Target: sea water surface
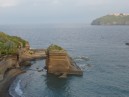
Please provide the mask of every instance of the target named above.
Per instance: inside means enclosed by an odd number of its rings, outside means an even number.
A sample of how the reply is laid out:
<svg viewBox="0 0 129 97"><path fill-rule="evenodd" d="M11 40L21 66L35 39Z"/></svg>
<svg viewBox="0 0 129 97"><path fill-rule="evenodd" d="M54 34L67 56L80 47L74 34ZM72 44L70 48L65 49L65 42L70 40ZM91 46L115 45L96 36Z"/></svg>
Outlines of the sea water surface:
<svg viewBox="0 0 129 97"><path fill-rule="evenodd" d="M47 48L51 44L57 44L65 48L74 59L84 72L83 71L83 76L70 76L66 79L60 79L55 76L51 75L47 75L45 70L42 72L32 71L38 69L36 68L42 69L45 65L45 60L33 61L31 67L26 68L34 70L29 70L25 73L18 76L14 81L11 86L9 90L10 94L14 97L129 97L129 47L124 44L129 41L129 26L92 26L83 24L75 25L52 25L1 25L0 30L9 34L19 36L29 41L31 48ZM85 60L87 58L90 60Z"/></svg>

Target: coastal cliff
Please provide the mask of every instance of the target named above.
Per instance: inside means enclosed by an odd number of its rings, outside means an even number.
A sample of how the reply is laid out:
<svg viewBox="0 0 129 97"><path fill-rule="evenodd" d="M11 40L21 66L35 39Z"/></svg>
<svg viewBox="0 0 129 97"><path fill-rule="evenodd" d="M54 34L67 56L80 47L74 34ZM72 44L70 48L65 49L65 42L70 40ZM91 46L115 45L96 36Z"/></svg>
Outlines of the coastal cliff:
<svg viewBox="0 0 129 97"><path fill-rule="evenodd" d="M129 14L119 13L115 13L113 14L109 14L105 16L103 16L92 21L91 25L129 25Z"/></svg>
<svg viewBox="0 0 129 97"><path fill-rule="evenodd" d="M25 72L25 71L21 69L21 67L30 65L31 63L28 61L33 60L34 60L46 57L45 50L46 49L30 49L29 41L28 43L27 41L22 39L19 37L15 36L11 36L6 34L2 32L0 32L0 97L10 97L10 96L8 92L9 87L14 78L21 73Z"/></svg>
<svg viewBox="0 0 129 97"><path fill-rule="evenodd" d="M19 64L20 57L19 59L20 54L20 52L19 54L21 48L23 48L27 50L28 50L29 46L29 43L25 40L22 39L22 38L15 36L11 36L7 34L3 33L5 32L0 32L0 81L4 79L4 76L6 72L7 71L12 68L16 68L19 67L20 62Z"/></svg>
<svg viewBox="0 0 129 97"><path fill-rule="evenodd" d="M8 89L11 83L15 77L19 74L25 72L18 67L20 67L19 58L20 60L19 56L19 52L17 51L21 51L18 49L23 48L27 49L26 50L30 47L28 47L29 45L27 41L22 39L19 37L15 36L11 36L7 34L3 33L5 32L0 32L0 96L3 97L10 97L9 92L8 94Z"/></svg>
<svg viewBox="0 0 129 97"><path fill-rule="evenodd" d="M10 55L19 53L17 52L19 48L29 48L29 43L25 40L19 37L15 36L11 36L7 34L3 33L5 32L0 32L0 56L5 55Z"/></svg>
<svg viewBox="0 0 129 97"><path fill-rule="evenodd" d="M59 75L59 78L66 78L68 74L77 75L83 75L83 71L79 68L73 60L68 54L62 47L56 45L52 45L47 48L49 49L30 49L30 47L29 42L20 38L20 37L15 36L10 36L2 32L0 34L0 50L1 48L0 55L0 96L3 97L10 97L9 93L8 92L9 87L15 77L20 74L26 72L25 70L20 67L30 66L32 64L28 61L39 59L46 59L46 65L47 73L56 74L54 75ZM39 70L39 72L41 71L43 70Z"/></svg>

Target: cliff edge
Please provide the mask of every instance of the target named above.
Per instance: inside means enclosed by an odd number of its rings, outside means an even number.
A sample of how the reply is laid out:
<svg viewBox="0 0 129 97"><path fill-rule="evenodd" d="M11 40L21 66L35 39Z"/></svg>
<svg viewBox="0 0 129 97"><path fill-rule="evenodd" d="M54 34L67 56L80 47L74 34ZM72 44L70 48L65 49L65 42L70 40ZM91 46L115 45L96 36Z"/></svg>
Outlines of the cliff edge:
<svg viewBox="0 0 129 97"><path fill-rule="evenodd" d="M26 72L20 68L23 66L27 66L31 64L28 61L35 59L44 58L46 57L45 49L30 49L30 47L29 43L25 40L22 39L22 38L15 36L11 36L6 34L2 32L0 32L0 96L3 97L10 97L9 93L8 92L9 87L11 83L16 76L21 73L22 73Z"/></svg>

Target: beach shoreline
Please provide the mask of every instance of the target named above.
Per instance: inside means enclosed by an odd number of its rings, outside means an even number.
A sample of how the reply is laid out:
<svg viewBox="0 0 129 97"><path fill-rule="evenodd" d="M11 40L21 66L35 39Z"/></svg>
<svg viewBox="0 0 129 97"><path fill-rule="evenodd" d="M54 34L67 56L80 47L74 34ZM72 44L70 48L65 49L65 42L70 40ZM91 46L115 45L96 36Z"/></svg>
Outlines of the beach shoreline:
<svg viewBox="0 0 129 97"><path fill-rule="evenodd" d="M39 50L35 49L37 50L29 50L25 52L27 53L23 53L20 59L20 63L16 58L16 56L8 56L4 58L1 60L0 61L0 67L2 71L1 71L0 86L0 97L11 97L11 95L9 93L9 88L12 83L17 76L22 73L25 73L26 71L21 69L22 66L29 66L32 64L28 61L42 59L46 58L45 57L45 53L44 49L37 49ZM33 54L29 54L29 52L34 52Z"/></svg>
<svg viewBox="0 0 129 97"><path fill-rule="evenodd" d="M26 71L24 71L20 69L12 69L8 71L5 76L4 81L3 79L0 83L0 96L3 97L12 97L9 93L9 88L12 83L18 75L25 72Z"/></svg>

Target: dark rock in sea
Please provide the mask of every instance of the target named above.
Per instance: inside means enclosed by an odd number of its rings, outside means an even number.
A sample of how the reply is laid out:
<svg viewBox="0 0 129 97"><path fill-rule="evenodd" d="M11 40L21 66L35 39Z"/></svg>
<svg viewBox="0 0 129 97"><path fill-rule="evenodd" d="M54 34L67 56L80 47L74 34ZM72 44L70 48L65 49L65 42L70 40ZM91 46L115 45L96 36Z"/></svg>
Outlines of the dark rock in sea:
<svg viewBox="0 0 129 97"><path fill-rule="evenodd" d="M125 44L129 46L129 43L125 43Z"/></svg>

